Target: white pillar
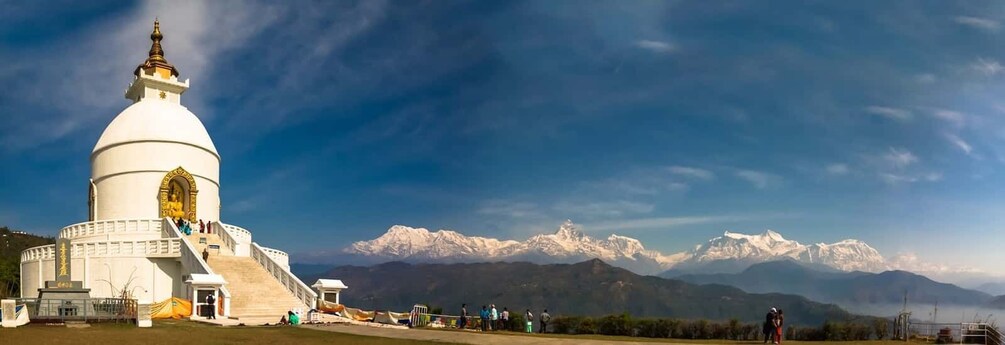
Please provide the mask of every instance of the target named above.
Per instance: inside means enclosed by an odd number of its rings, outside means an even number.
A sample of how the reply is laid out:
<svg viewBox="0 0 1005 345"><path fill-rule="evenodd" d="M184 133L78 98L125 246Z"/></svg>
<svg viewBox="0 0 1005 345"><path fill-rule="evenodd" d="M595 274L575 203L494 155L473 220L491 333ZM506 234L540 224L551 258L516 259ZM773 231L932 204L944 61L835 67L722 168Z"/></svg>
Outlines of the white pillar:
<svg viewBox="0 0 1005 345"><path fill-rule="evenodd" d="M91 287L89 281L89 257L87 253L87 245L81 247L83 251L84 256L83 261L84 262L83 267L83 288L88 289Z"/></svg>
<svg viewBox="0 0 1005 345"><path fill-rule="evenodd" d="M42 257L41 259L41 255L38 260L37 277L38 277L37 282L37 288L40 289L44 287L43 273L44 267Z"/></svg>
<svg viewBox="0 0 1005 345"><path fill-rule="evenodd" d="M0 319L0 327L9 328L16 327L16 312L15 314L16 307L15 300L10 300L7 299L0 301L0 311L2 311L2 319Z"/></svg>

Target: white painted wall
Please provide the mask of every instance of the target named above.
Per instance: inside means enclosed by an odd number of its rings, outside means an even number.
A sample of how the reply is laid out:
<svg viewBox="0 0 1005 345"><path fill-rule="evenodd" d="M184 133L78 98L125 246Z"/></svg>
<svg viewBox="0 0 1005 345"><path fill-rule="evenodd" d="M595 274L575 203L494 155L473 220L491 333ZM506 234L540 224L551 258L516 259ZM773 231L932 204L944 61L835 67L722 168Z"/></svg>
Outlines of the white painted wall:
<svg viewBox="0 0 1005 345"><path fill-rule="evenodd" d="M74 257L71 261L71 280L82 281L85 288L91 289L90 294L91 298L119 297L117 293L132 277L131 290L137 300L148 302L158 302L174 296L184 297L185 291L181 264L174 258L119 257L88 257L84 258ZM41 268L42 279L38 280L39 270L39 260L22 263L22 287L21 296L25 298L34 298L38 296L38 289L44 287L44 282L55 279L54 259L41 260Z"/></svg>
<svg viewBox="0 0 1005 345"><path fill-rule="evenodd" d="M220 161L216 155L200 147L174 142L132 142L108 147L96 152L92 157L92 178L97 190L97 220L115 219L160 218L158 194L161 183L166 174L180 166L195 177L197 192L197 218L205 220L220 220L219 173Z"/></svg>

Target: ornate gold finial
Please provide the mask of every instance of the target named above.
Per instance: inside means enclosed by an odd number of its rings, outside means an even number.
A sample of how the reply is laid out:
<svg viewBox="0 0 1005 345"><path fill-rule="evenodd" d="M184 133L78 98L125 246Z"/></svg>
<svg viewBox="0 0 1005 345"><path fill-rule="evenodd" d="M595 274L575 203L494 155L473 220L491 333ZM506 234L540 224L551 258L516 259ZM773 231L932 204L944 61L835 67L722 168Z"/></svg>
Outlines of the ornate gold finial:
<svg viewBox="0 0 1005 345"><path fill-rule="evenodd" d="M148 54L148 57L144 63L138 66L134 72L134 74L138 76L141 70L145 71L160 68L164 69L170 72L170 75L177 77L179 74L176 68L167 61L164 57L164 52L161 45L161 41L163 37L159 27L159 20L155 19L153 32L151 33L150 37L153 42ZM152 71L148 71L148 74L154 72Z"/></svg>

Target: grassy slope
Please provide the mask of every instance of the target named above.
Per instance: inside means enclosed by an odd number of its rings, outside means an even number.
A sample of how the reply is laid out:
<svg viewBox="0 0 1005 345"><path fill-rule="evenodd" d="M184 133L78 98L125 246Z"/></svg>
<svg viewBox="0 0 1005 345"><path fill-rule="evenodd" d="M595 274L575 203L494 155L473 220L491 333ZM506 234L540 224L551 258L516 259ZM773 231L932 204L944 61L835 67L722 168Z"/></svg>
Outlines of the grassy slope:
<svg viewBox="0 0 1005 345"><path fill-rule="evenodd" d="M51 237L43 237L27 234L14 234L8 227L0 227L0 298L19 295L20 271L20 258L21 252L25 249L37 246L54 243L55 239Z"/></svg>
<svg viewBox="0 0 1005 345"><path fill-rule="evenodd" d="M49 345L124 344L161 344L170 345L193 344L205 345L218 344L294 344L302 345L321 344L365 344L388 345L430 345L443 343L398 339L369 337L329 332L310 331L291 327L219 327L185 321L156 321L154 328L142 329L128 324L97 324L87 328L73 328L36 325L11 329L0 329L0 344L45 344Z"/></svg>

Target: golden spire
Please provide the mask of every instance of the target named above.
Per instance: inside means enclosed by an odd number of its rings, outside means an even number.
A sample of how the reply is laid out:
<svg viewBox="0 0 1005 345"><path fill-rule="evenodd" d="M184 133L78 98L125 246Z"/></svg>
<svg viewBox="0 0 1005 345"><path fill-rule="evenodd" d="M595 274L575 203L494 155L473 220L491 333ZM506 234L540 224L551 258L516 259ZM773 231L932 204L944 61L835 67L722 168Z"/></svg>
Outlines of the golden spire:
<svg viewBox="0 0 1005 345"><path fill-rule="evenodd" d="M163 69L170 73L170 75L177 77L179 74L176 68L167 61L164 57L164 52L161 46L161 40L164 38L160 31L159 24L159 20L155 19L153 32L151 33L150 37L153 42L148 54L148 57L144 63L138 66L134 72L134 74L138 76L141 70L150 74L159 69Z"/></svg>

